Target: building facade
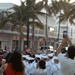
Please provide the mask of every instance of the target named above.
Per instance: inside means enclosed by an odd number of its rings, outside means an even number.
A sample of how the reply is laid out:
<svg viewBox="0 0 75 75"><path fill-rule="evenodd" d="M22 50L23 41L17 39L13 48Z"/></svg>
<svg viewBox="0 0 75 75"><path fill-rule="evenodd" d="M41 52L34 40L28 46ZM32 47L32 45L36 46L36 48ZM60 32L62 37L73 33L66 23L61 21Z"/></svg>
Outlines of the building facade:
<svg viewBox="0 0 75 75"><path fill-rule="evenodd" d="M75 27L68 22L64 23L62 23L60 24L60 28L59 43L58 40L58 34L59 24L58 24L56 19L53 17L49 17L48 15L46 19L46 15L37 15L39 19L40 19L44 26L44 30L38 29L40 28L35 28L34 33L34 49L36 50L41 46L45 45L46 33L45 34L46 22L47 24L47 28L48 36L48 40L47 38L48 45L52 45L55 49L57 45L57 44L61 43L61 41L63 37L63 31L67 31L69 36L70 36L70 37L74 45L75 43L75 37L74 39L75 33ZM15 49L16 48L18 48L19 38L18 32L16 31L12 31L10 30L11 26L10 25L4 29L0 30L0 48L5 49L6 46L7 48L7 49L11 50L11 51ZM24 50L24 48L27 43L27 38L26 40L27 36L27 30L25 26L24 29L24 34L25 36L22 41L22 50ZM12 7L14 5L10 3L5 3L3 4L2 2L0 9L0 10L4 9L2 10L6 10ZM30 28L29 33L30 31L29 35L30 39L29 37L29 45L31 49L32 47L32 43L33 45L32 38L32 28ZM46 21L47 18L47 23ZM43 8L42 10L44 10Z"/></svg>

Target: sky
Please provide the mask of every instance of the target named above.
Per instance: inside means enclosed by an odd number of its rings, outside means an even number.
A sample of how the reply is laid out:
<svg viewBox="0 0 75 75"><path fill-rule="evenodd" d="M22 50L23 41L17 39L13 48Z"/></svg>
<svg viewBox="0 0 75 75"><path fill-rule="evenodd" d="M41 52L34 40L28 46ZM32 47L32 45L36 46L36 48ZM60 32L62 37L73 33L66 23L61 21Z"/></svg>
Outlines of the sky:
<svg viewBox="0 0 75 75"><path fill-rule="evenodd" d="M19 5L20 5L20 0L0 0L0 3L13 3ZM36 0L37 2L42 0ZM23 1L25 0L21 0Z"/></svg>
<svg viewBox="0 0 75 75"><path fill-rule="evenodd" d="M0 0L0 3L13 3L19 5L20 5L20 0ZM75 0L71 0L71 2L74 2ZM37 2L41 0L36 0Z"/></svg>

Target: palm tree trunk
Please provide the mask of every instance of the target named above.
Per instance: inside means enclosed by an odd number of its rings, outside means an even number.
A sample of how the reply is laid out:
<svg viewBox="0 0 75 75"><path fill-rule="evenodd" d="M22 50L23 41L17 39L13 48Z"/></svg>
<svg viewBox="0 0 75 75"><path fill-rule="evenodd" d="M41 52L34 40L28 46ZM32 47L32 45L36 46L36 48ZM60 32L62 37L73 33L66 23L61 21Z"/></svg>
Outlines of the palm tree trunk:
<svg viewBox="0 0 75 75"><path fill-rule="evenodd" d="M27 21L27 48L29 48L29 23Z"/></svg>
<svg viewBox="0 0 75 75"><path fill-rule="evenodd" d="M59 41L60 37L59 39L60 33L60 23L59 21L58 32L58 41L57 48L59 44Z"/></svg>
<svg viewBox="0 0 75 75"><path fill-rule="evenodd" d="M34 24L32 26L32 50L34 50L34 45L35 47L34 42ZM34 22L34 18L33 21Z"/></svg>
<svg viewBox="0 0 75 75"><path fill-rule="evenodd" d="M19 43L18 47L19 45L18 49L20 53L22 50L21 51L22 47L22 39L23 38L19 37Z"/></svg>

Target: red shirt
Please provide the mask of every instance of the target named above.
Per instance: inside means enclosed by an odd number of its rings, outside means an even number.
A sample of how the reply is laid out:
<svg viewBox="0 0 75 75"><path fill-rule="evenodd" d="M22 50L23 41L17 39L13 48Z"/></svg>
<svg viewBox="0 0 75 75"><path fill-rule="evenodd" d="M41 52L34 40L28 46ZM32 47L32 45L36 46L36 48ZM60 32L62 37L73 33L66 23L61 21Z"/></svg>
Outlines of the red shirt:
<svg viewBox="0 0 75 75"><path fill-rule="evenodd" d="M4 56L2 55L0 55L0 58L4 59Z"/></svg>
<svg viewBox="0 0 75 75"><path fill-rule="evenodd" d="M12 69L12 65L10 64L8 64L6 70L6 75L23 75L23 72L17 72Z"/></svg>

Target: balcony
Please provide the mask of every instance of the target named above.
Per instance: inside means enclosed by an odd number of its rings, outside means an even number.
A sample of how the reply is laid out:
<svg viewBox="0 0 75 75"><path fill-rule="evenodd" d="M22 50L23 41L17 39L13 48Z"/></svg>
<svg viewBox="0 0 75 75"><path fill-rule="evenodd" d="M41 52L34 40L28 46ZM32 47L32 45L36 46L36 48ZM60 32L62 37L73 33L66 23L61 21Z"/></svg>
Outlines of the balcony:
<svg viewBox="0 0 75 75"><path fill-rule="evenodd" d="M0 30L0 34L1 33L14 34L18 34L17 29L16 29L13 31L11 31L11 27L9 26L6 28L4 28ZM45 37L45 31L37 28L35 28L34 33L34 35L40 37L38 36ZM56 32L52 32L48 31L48 37L51 38L57 38L58 37L58 33ZM27 35L27 29L28 28L24 27L23 28L24 35ZM32 35L32 28L30 28L29 31L29 35ZM60 34L60 38L64 37L63 36L61 32Z"/></svg>

